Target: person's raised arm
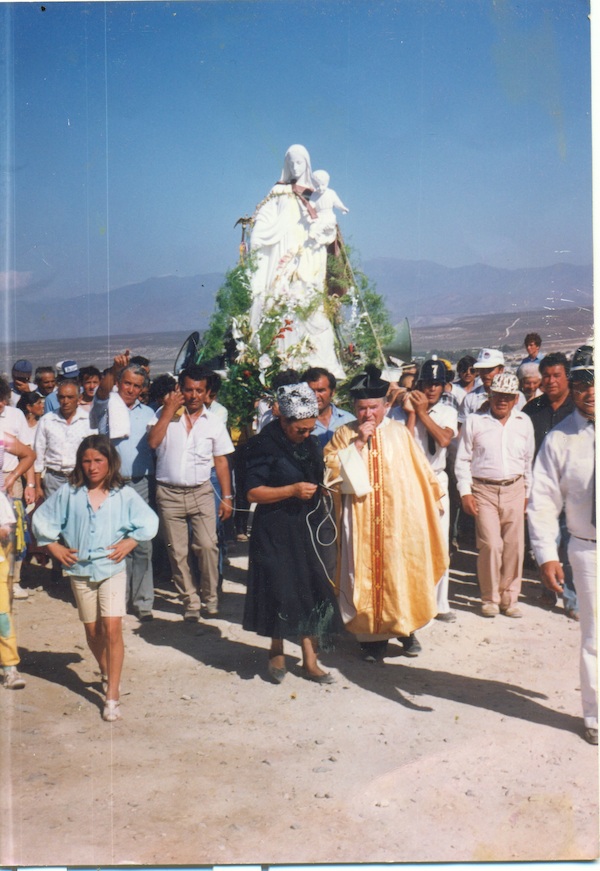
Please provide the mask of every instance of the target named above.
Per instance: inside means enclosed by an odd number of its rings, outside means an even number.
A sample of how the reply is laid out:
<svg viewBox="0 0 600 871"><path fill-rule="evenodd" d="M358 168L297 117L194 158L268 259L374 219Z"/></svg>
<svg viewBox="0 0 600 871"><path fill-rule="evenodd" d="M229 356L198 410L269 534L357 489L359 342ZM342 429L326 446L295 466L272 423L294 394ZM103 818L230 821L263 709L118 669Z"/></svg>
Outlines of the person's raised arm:
<svg viewBox="0 0 600 871"><path fill-rule="evenodd" d="M422 392L418 390L413 390L410 395L412 404L415 410L416 417L422 424L438 445L443 448L448 447L454 435L453 429L447 427L443 427L436 423L428 413L429 407L428 401L426 395Z"/></svg>
<svg viewBox="0 0 600 871"><path fill-rule="evenodd" d="M161 444L166 434L169 423L172 421L176 413L183 404L183 396L178 384L174 390L169 393L165 396L160 416L156 424L149 428L148 433L148 444L150 448L155 449Z"/></svg>
<svg viewBox="0 0 600 871"><path fill-rule="evenodd" d="M96 397L101 400L108 399L113 389L118 377L120 371L128 365L130 357L130 352L127 348L124 353L114 357L113 365L103 377L96 392Z"/></svg>

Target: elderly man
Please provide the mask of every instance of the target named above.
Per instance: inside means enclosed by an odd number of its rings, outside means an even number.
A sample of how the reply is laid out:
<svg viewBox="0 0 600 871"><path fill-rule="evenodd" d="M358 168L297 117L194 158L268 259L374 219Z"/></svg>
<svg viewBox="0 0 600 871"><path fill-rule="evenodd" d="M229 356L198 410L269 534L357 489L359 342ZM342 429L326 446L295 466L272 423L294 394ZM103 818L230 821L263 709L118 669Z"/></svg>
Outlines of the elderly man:
<svg viewBox="0 0 600 871"><path fill-rule="evenodd" d="M530 419L515 408L519 391L518 379L515 375L503 373L495 375L492 382L488 410L469 415L461 431L455 466L455 473L463 510L475 518L478 551L477 571L482 603L481 613L485 617L494 617L501 612L508 617L519 618L523 614L518 606L524 553L524 514L531 481L531 470L534 452L534 434Z"/></svg>
<svg viewBox="0 0 600 871"><path fill-rule="evenodd" d="M356 420L339 428L325 448L324 455L331 485L339 485L342 495L340 525L341 549L338 570L340 612L347 629L357 637L366 660L375 661L385 655L388 640L399 636L406 655L415 655L415 631L436 615L435 586L448 567L447 543L442 535L438 519L442 489L420 449L406 427L386 416L389 382L382 379L380 370L369 365L364 373L355 377L350 386Z"/></svg>
<svg viewBox="0 0 600 871"><path fill-rule="evenodd" d="M145 368L130 363L130 355L128 350L122 354L115 356L112 367L107 370L96 391L90 413L90 425L98 427L98 432L109 436L121 459L121 474L126 482L148 503L154 473L154 461L147 437L147 428L153 417L153 411L140 402L140 395L149 382ZM152 541L143 541L126 557L128 605L141 622L153 620L154 582L152 560Z"/></svg>
<svg viewBox="0 0 600 871"><path fill-rule="evenodd" d="M57 376L54 368L50 366L41 366L36 368L34 376L34 380L37 386L37 390L44 398L44 413L51 409L46 407L46 402L51 394L53 399L48 401L52 406L52 410L57 410L59 405L55 404L56 396Z"/></svg>
<svg viewBox="0 0 600 871"><path fill-rule="evenodd" d="M435 358L423 362L416 389L405 395L402 408L392 408L388 417L398 420L406 425L415 438L435 474L443 492L441 504L440 525L445 542L449 540L450 514L450 504L448 492L449 483L446 471L447 448L458 432L457 413L455 408L441 401L444 393L447 370L442 360ZM436 619L446 622L455 622L456 616L450 608L448 596L449 584L449 570L445 570L436 587L437 614Z"/></svg>
<svg viewBox="0 0 600 871"><path fill-rule="evenodd" d="M210 479L213 464L221 491L221 499L218 513L223 522L232 515L231 481L227 455L233 452L234 448L224 424L206 409L205 404L210 382L210 370L192 365L179 374L177 388L165 396L163 405L149 423L148 443L157 453L157 504L167 544L174 583L184 602L184 620L198 622L202 603L207 617L218 617L218 553L214 494ZM188 562L191 532L191 550L198 560L201 578L199 593L194 583Z"/></svg>
<svg viewBox="0 0 600 871"><path fill-rule="evenodd" d="M77 362L72 360L66 360L58 363L56 367L57 373L57 381L59 384L64 381L73 381L79 389L79 368ZM44 412L47 413L51 411L58 411L59 406L58 399L58 393L55 391L46 395L44 406Z"/></svg>
<svg viewBox="0 0 600 871"><path fill-rule="evenodd" d="M313 434L317 437L323 449L336 430L341 426L354 420L354 415L336 406L332 401L337 384L335 376L326 369L318 367L312 367L301 376L301 380L309 384L317 397L318 409L318 416Z"/></svg>
<svg viewBox="0 0 600 871"><path fill-rule="evenodd" d="M37 390L42 396L46 397L56 391L56 373L53 367L49 366L41 366L36 368L34 376L34 380L37 386Z"/></svg>
<svg viewBox="0 0 600 871"><path fill-rule="evenodd" d="M580 676L584 723L584 739L592 744L598 744L596 588L595 447L595 373L592 347L584 346L576 350L571 364L570 383L575 410L561 422L557 424L545 438L535 462L531 498L527 513L531 541L544 584L558 594L562 588L565 575L558 556L559 519L564 510L570 536L568 550L579 606L581 637Z"/></svg>
<svg viewBox="0 0 600 871"><path fill-rule="evenodd" d="M49 412L41 417L36 430L34 447L36 455L34 466L37 499L47 498L66 482L75 465L77 449L84 438L97 430L90 428L89 414L79 407L79 389L75 382L67 380L59 385L57 395L60 409L56 412Z"/></svg>

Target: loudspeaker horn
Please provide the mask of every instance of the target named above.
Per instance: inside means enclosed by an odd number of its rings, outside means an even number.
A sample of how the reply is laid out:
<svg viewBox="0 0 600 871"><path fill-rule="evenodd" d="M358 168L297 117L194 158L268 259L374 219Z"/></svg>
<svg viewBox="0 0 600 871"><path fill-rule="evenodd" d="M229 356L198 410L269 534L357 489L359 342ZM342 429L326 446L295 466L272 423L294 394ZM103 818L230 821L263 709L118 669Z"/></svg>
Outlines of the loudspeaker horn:
<svg viewBox="0 0 600 871"><path fill-rule="evenodd" d="M393 357L404 362L409 362L412 358L412 340L409 322L406 317L403 321L395 326L395 333L390 342L382 347L383 352L388 356Z"/></svg>

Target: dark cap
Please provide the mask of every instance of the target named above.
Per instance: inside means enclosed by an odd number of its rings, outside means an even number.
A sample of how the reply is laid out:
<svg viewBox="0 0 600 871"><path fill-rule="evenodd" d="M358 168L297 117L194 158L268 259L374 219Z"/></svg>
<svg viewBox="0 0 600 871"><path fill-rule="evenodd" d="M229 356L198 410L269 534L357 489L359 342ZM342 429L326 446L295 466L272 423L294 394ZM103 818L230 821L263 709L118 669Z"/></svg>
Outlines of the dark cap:
<svg viewBox="0 0 600 871"><path fill-rule="evenodd" d="M31 362L25 359L19 359L14 363L12 367L12 371L23 374L32 375L33 367Z"/></svg>
<svg viewBox="0 0 600 871"><path fill-rule="evenodd" d="M385 398L390 386L390 382L381 378L381 369L371 364L365 366L365 371L355 376L349 386L349 392L352 399L364 399Z"/></svg>
<svg viewBox="0 0 600 871"><path fill-rule="evenodd" d="M444 362L436 358L432 358L423 363L419 376L419 381L446 385L446 380L447 368Z"/></svg>

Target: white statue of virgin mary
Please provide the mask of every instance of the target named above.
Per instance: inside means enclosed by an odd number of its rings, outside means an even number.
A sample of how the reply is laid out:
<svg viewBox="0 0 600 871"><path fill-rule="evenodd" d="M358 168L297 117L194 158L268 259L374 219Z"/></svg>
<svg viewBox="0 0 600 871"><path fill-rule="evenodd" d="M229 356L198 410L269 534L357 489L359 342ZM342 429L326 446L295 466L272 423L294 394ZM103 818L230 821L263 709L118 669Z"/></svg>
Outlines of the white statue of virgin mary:
<svg viewBox="0 0 600 871"><path fill-rule="evenodd" d="M344 371L336 354L333 327L325 312L327 249L325 244L311 237L310 228L318 216L309 199L315 188L309 154L303 145L292 145L286 153L280 180L258 206L253 217L250 246L255 258L256 269L251 276L252 302L250 321L255 344L259 344L258 333L265 321L286 326L283 337L277 340L277 352L281 354L300 343L301 350L287 362L297 367L322 366L339 378L344 378Z"/></svg>

